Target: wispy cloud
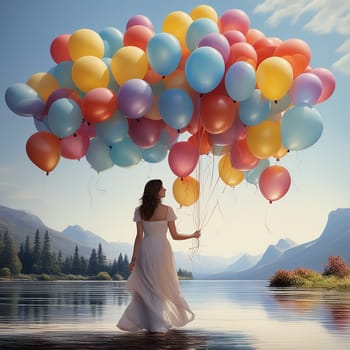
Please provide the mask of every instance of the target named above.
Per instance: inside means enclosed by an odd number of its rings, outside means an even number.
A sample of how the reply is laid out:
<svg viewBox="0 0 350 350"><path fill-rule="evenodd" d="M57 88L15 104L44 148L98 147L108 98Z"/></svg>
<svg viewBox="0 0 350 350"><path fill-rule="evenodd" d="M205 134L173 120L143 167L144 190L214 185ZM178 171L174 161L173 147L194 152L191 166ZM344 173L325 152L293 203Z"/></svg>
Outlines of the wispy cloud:
<svg viewBox="0 0 350 350"><path fill-rule="evenodd" d="M333 68L343 73L350 75L350 40L346 40L350 32L350 0L292 0L265 0L255 7L255 13L269 14L269 16L266 22L274 26L289 18L294 25L303 18L301 17L307 14L310 19L303 26L304 29L323 35L334 33L344 37L345 42L336 51L343 56L333 64Z"/></svg>

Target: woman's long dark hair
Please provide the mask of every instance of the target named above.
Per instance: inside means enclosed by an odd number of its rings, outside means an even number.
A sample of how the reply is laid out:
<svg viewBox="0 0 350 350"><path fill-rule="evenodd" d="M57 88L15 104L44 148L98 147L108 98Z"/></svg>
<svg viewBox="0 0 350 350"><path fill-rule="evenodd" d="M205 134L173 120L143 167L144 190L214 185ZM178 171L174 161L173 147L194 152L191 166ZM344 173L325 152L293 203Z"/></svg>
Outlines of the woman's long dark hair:
<svg viewBox="0 0 350 350"><path fill-rule="evenodd" d="M158 179L155 179L148 181L145 186L143 195L141 199L142 203L140 207L140 214L142 219L144 220L148 220L152 217L155 210L159 204L160 203L159 192L161 190L162 186L162 181Z"/></svg>

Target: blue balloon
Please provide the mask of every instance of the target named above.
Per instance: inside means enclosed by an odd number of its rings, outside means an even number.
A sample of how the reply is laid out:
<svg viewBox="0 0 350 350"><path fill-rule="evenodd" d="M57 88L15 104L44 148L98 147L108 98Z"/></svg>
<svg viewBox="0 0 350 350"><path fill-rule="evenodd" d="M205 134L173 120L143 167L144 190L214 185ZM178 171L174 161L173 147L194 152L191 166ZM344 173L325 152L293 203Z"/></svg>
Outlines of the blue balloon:
<svg viewBox="0 0 350 350"><path fill-rule="evenodd" d="M91 165L92 168L98 172L109 169L110 168L114 165L111 159L110 155L110 151L109 147L104 144L98 137L96 137L90 141L89 147L85 157L86 157L87 162Z"/></svg>
<svg viewBox="0 0 350 350"><path fill-rule="evenodd" d="M181 129L187 126L190 122L192 118L194 108L192 100L188 94L188 93L181 89L176 88L172 88L167 90L162 93L160 97L158 102L158 106L159 112L163 119L166 124L175 129Z"/></svg>
<svg viewBox="0 0 350 350"><path fill-rule="evenodd" d="M306 105L298 105L291 108L285 112L281 121L281 127L282 143L288 150L295 151L306 149L314 144L321 137L323 130L323 122L320 114L316 109Z"/></svg>
<svg viewBox="0 0 350 350"><path fill-rule="evenodd" d="M83 120L81 110L79 104L75 101L71 99L67 98L62 98L55 101L50 107L48 114L48 118L49 126L52 131L57 137L61 138L69 136L74 134L80 127Z"/></svg>
<svg viewBox="0 0 350 350"><path fill-rule="evenodd" d="M45 116L43 119L39 120L35 118L33 118L35 127L36 127L37 131L47 131L52 132L49 126L48 121L48 116Z"/></svg>
<svg viewBox="0 0 350 350"><path fill-rule="evenodd" d="M256 125L265 120L269 113L270 109L270 101L264 98L261 93L259 89L255 89L249 98L244 100L240 102L239 113L241 122L248 126Z"/></svg>
<svg viewBox="0 0 350 350"><path fill-rule="evenodd" d="M39 114L45 109L45 105L38 93L28 85L24 83L17 83L8 87L5 93L5 100L8 107L11 111L21 116L31 116Z"/></svg>
<svg viewBox="0 0 350 350"><path fill-rule="evenodd" d="M270 161L267 159L262 159L258 162L257 166L250 170L245 172L244 173L245 180L249 183L256 185L259 183L259 179L262 172L270 165Z"/></svg>
<svg viewBox="0 0 350 350"><path fill-rule="evenodd" d="M191 23L187 30L186 35L186 44L190 51L192 51L196 49L201 39L205 37L208 34L215 33L219 33L220 31L217 24L212 20L207 18L199 18Z"/></svg>
<svg viewBox="0 0 350 350"><path fill-rule="evenodd" d="M49 73L55 77L61 87L64 87L72 89L76 91L78 91L78 89L74 83L72 79L72 70L73 62L71 61L63 61L58 64L49 70Z"/></svg>
<svg viewBox="0 0 350 350"><path fill-rule="evenodd" d="M186 63L185 70L186 77L191 87L195 90L200 93L206 93L211 91L217 87L222 79L225 71L225 64L222 55L215 49L211 47L201 47L196 49L192 52L188 58Z"/></svg>
<svg viewBox="0 0 350 350"><path fill-rule="evenodd" d="M95 127L96 129L96 134L101 140L103 142L108 146L112 145L114 143L122 141L126 137L128 133L128 123L125 117L118 111L111 117L111 118L101 123L97 123Z"/></svg>
<svg viewBox="0 0 350 350"><path fill-rule="evenodd" d="M157 163L163 160L167 156L168 150L165 145L160 142L157 142L153 147L146 149L143 150L142 156L144 160L150 163Z"/></svg>
<svg viewBox="0 0 350 350"><path fill-rule="evenodd" d="M163 33L155 34L149 41L146 50L148 59L151 66L153 70L159 74L164 76L168 75L174 71L178 67L181 57L181 47L179 42L176 37L169 33Z"/></svg>
<svg viewBox="0 0 350 350"><path fill-rule="evenodd" d="M106 27L99 32L100 37L102 38L105 45L105 49L104 56L107 57L113 57L114 53L118 50L123 47L123 35L117 28L111 27Z"/></svg>
<svg viewBox="0 0 350 350"><path fill-rule="evenodd" d="M138 164L142 158L142 149L135 144L128 136L120 142L113 144L110 148L110 156L114 164L115 164L121 167L127 167Z"/></svg>
<svg viewBox="0 0 350 350"><path fill-rule="evenodd" d="M256 84L256 78L255 71L249 63L242 61L233 64L227 71L225 77L225 86L227 93L233 100L238 101L242 101L248 99L254 91Z"/></svg>

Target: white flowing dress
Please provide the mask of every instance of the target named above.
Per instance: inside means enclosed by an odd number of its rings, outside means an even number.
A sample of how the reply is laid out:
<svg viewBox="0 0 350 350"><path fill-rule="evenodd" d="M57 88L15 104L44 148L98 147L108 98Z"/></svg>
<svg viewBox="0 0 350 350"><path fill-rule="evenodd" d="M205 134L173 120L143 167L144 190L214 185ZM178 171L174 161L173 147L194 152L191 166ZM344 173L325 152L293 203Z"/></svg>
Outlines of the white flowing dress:
<svg viewBox="0 0 350 350"><path fill-rule="evenodd" d="M165 220L157 221L145 221L141 220L139 208L135 208L134 221L142 223L144 234L138 254L135 267L128 279L126 285L132 296L131 301L124 312L117 325L119 329L127 331L149 330L155 332L165 332L172 327L178 327L183 326L194 319L194 314L182 295L178 280L174 256L169 242L167 238L168 221L174 221L176 216L172 208L168 206L167 216Z"/></svg>

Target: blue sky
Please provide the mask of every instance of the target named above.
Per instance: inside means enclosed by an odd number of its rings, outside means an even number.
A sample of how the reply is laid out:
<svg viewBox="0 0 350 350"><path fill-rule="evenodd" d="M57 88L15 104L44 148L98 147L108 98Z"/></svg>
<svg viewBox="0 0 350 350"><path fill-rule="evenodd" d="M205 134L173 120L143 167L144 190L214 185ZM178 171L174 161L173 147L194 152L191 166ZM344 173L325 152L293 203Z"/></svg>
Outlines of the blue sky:
<svg viewBox="0 0 350 350"><path fill-rule="evenodd" d="M324 131L319 141L308 149L290 154L281 160L280 164L287 167L292 177L292 184L286 196L270 206L254 186L244 182L233 189L222 186L218 187L215 198L201 206L201 216L207 215L207 222L202 231L200 254L231 256L243 251L254 254L262 252L268 244L275 243L281 237L289 237L299 243L306 242L319 236L325 225L328 213L334 209L350 206L350 162L349 158L350 142L349 93L350 87L350 5L347 0L332 0L304 1L300 0L232 1L174 1L151 0L145 1L85 0L37 1L3 0L0 5L0 31L1 59L0 92L3 97L7 87L14 83L24 82L34 73L47 71L55 65L50 55L50 44L55 37L64 33L71 33L80 28L88 28L98 32L109 25L123 32L129 18L140 13L150 18L156 32L161 32L163 19L172 11L179 10L189 13L195 7L201 4L208 4L216 10L219 16L227 10L235 8L244 10L249 15L251 28L257 28L268 36L282 39L299 38L307 42L312 50L311 66L328 68L336 78L336 89L332 97L316 107L322 116ZM198 208L180 208L173 199L171 187L175 179L166 161L153 165L143 162L129 168L115 167L97 174L85 160L73 161L62 158L54 171L48 176L32 164L26 155L25 146L28 137L36 131L32 118L21 117L11 112L2 97L0 108L0 204L17 209L22 209L39 216L49 228L60 230L71 224L77 224L100 235L108 241L122 241L133 242L135 231L132 215L142 193L144 183L151 178L161 178L168 190L166 202L177 210L179 231L191 233L196 227ZM191 246L191 241L173 243L176 250L188 250ZM209 209L215 206L216 210L211 215Z"/></svg>

